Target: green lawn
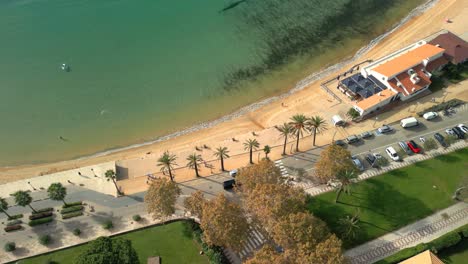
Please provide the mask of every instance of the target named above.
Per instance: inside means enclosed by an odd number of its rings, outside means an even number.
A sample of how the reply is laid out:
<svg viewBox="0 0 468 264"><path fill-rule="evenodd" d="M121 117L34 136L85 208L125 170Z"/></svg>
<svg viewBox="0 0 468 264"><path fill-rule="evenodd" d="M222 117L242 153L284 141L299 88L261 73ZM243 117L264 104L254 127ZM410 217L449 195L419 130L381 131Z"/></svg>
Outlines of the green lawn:
<svg viewBox="0 0 468 264"><path fill-rule="evenodd" d="M176 264L181 263L208 263L208 259L204 256L199 256L200 247L190 236L184 226L184 222L180 221L169 224L145 229L118 236L132 241L132 244L136 251L139 257L140 263L146 263L149 256L160 256L163 263L168 264L172 263ZM29 264L46 263L45 260L52 260L58 263L73 263L73 261L84 249L88 245L83 245L72 248L45 255L24 260L19 263L24 264Z"/></svg>
<svg viewBox="0 0 468 264"><path fill-rule="evenodd" d="M348 248L358 245L422 218L453 204L451 197L454 191L467 171L468 165L468 149L464 149L448 155L441 156L412 165L401 169L395 170L353 185L351 195L342 194L338 203L334 203L336 193L332 192L321 195L311 199L309 203L309 210L326 222L333 232L338 233L338 220L348 215L353 215L359 210L361 226L357 236L354 240L344 239L344 246Z"/></svg>
<svg viewBox="0 0 468 264"><path fill-rule="evenodd" d="M446 264L463 264L467 263L468 257L468 238L467 240L466 238L456 245L447 249L443 250L437 254L440 259Z"/></svg>

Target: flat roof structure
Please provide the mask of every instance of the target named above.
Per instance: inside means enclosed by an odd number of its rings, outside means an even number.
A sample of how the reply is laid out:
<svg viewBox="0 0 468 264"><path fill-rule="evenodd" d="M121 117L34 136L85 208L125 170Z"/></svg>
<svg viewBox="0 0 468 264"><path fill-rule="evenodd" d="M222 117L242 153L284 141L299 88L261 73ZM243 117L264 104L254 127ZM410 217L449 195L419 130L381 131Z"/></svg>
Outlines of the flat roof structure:
<svg viewBox="0 0 468 264"><path fill-rule="evenodd" d="M341 83L345 85L348 89L354 93L359 95L363 98L367 98L388 88L373 76L369 76L369 78L366 78L359 73L356 74L351 76L341 81Z"/></svg>
<svg viewBox="0 0 468 264"><path fill-rule="evenodd" d="M396 57L385 62L379 65L372 69L372 70L381 74L385 76L390 77L395 75L401 72L409 69L419 64L424 60L431 57L444 52L444 49L435 46L430 44L425 44Z"/></svg>

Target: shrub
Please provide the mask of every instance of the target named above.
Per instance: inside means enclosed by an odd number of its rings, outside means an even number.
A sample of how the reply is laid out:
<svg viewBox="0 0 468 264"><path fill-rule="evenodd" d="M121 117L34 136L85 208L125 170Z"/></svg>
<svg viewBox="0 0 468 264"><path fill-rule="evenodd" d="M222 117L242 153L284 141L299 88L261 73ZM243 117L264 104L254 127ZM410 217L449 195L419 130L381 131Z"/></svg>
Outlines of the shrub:
<svg viewBox="0 0 468 264"><path fill-rule="evenodd" d="M8 216L8 220L13 220L23 218L23 214L16 214L18 215L13 215L9 217Z"/></svg>
<svg viewBox="0 0 468 264"><path fill-rule="evenodd" d="M39 225L41 224L48 223L52 221L53 221L53 217L51 216L48 217L39 219L37 219L29 221L28 225L32 227L33 226Z"/></svg>
<svg viewBox="0 0 468 264"><path fill-rule="evenodd" d="M39 213L36 213L29 216L30 221L31 220L35 220L37 219L46 218L52 216L52 212L43 212Z"/></svg>
<svg viewBox="0 0 468 264"><path fill-rule="evenodd" d="M135 215L133 215L132 219L137 222L139 222L141 220L141 216L137 214Z"/></svg>
<svg viewBox="0 0 468 264"><path fill-rule="evenodd" d="M67 203L67 204L62 206L62 208L66 208L75 206L80 205L82 205L82 201L76 201L78 202Z"/></svg>
<svg viewBox="0 0 468 264"><path fill-rule="evenodd" d="M389 165L390 164L387 158L383 156L379 158L375 161L375 164L379 167L384 167Z"/></svg>
<svg viewBox="0 0 468 264"><path fill-rule="evenodd" d="M75 228L73 231L73 233L75 236L79 236L81 234L81 230L79 228Z"/></svg>
<svg viewBox="0 0 468 264"><path fill-rule="evenodd" d="M83 214L83 212L81 211L77 211L79 212L73 212L65 214L62 215L62 219L67 219L79 216L82 216Z"/></svg>
<svg viewBox="0 0 468 264"><path fill-rule="evenodd" d="M39 237L39 243L42 245L47 245L51 243L52 242L52 238L48 235L42 235L40 236Z"/></svg>
<svg viewBox="0 0 468 264"><path fill-rule="evenodd" d="M14 220L9 222L5 225L9 226L18 225L22 223L22 220Z"/></svg>
<svg viewBox="0 0 468 264"><path fill-rule="evenodd" d="M430 138L426 139L426 140L423 145L424 150L429 151L435 149L439 148L438 147L437 143L436 142L433 138Z"/></svg>
<svg viewBox="0 0 468 264"><path fill-rule="evenodd" d="M428 247L426 244L422 243L414 247L404 249L395 254L388 257L383 260L378 262L379 263L398 263L413 256L422 252L428 249Z"/></svg>
<svg viewBox="0 0 468 264"><path fill-rule="evenodd" d="M22 226L18 224L19 225L14 225L5 227L4 230L5 232L9 232L22 229Z"/></svg>
<svg viewBox="0 0 468 264"><path fill-rule="evenodd" d="M111 229L112 227L113 229L113 224L112 220L105 220L107 221L103 222L103 228L107 230Z"/></svg>
<svg viewBox="0 0 468 264"><path fill-rule="evenodd" d="M417 113L420 117L422 117L424 113L432 111L437 112L447 109L451 107L455 107L466 103L461 100L457 99L452 99L450 100L437 105L435 105L426 109L422 111Z"/></svg>
<svg viewBox="0 0 468 264"><path fill-rule="evenodd" d="M458 232L464 236L462 237L468 238L468 225L464 225L466 226L463 226L457 229Z"/></svg>
<svg viewBox="0 0 468 264"><path fill-rule="evenodd" d="M445 142L449 145L451 145L457 141L459 139L456 136L452 135L447 135L446 139L445 137Z"/></svg>
<svg viewBox="0 0 468 264"><path fill-rule="evenodd" d="M6 252L11 252L15 250L16 248L16 244L13 242L7 242L4 246L5 253Z"/></svg>
<svg viewBox="0 0 468 264"><path fill-rule="evenodd" d="M445 248L455 245L461 241L461 236L456 232L452 231L434 240L429 243L430 247L438 251Z"/></svg>
<svg viewBox="0 0 468 264"><path fill-rule="evenodd" d="M36 209L36 213L50 212L53 211L53 208L49 207L50 208L44 208L37 210Z"/></svg>
<svg viewBox="0 0 468 264"><path fill-rule="evenodd" d="M60 213L63 214L64 214L77 211L81 211L83 208L83 206L81 205L76 205L74 206L68 207L61 210Z"/></svg>
<svg viewBox="0 0 468 264"><path fill-rule="evenodd" d="M360 116L360 113L356 110L354 108L350 108L347 113L347 115L353 119L354 119Z"/></svg>

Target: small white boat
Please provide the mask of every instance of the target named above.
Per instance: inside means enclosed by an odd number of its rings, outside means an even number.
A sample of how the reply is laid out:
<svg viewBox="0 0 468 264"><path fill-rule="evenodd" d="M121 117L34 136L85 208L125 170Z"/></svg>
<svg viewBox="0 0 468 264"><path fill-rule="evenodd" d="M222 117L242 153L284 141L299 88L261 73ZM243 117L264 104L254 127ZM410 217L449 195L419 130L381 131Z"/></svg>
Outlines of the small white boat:
<svg viewBox="0 0 468 264"><path fill-rule="evenodd" d="M70 70L70 66L64 63L63 63L61 67L61 69L67 72L71 71Z"/></svg>

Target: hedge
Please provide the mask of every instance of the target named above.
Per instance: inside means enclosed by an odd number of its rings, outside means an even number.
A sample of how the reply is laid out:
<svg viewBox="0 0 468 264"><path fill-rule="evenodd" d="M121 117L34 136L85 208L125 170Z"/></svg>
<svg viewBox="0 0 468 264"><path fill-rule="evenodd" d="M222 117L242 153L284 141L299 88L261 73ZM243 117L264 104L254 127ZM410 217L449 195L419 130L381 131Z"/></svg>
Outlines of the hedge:
<svg viewBox="0 0 468 264"><path fill-rule="evenodd" d="M38 213L49 212L53 211L53 208L51 207L47 208L44 208L36 210L35 214Z"/></svg>
<svg viewBox="0 0 468 264"><path fill-rule="evenodd" d="M8 226L4 228L5 233L6 232L9 232L22 229L22 226L18 224L16 225Z"/></svg>
<svg viewBox="0 0 468 264"><path fill-rule="evenodd" d="M48 223L52 221L53 221L53 217L51 216L49 216L49 217L37 219L29 221L28 225L32 227L33 226L39 225L41 224Z"/></svg>
<svg viewBox="0 0 468 264"><path fill-rule="evenodd" d="M80 205L82 205L82 201L78 201L76 202L68 203L62 206L62 208L66 208L75 206Z"/></svg>
<svg viewBox="0 0 468 264"><path fill-rule="evenodd" d="M192 220L186 222L191 231L197 242L201 244L203 252L207 255L210 264L225 264L230 263L226 256L225 256L223 251L221 247L215 246L210 246L203 242L202 237L202 231L198 224Z"/></svg>
<svg viewBox="0 0 468 264"><path fill-rule="evenodd" d="M423 111L417 113L421 118L424 114L424 113L433 111L434 112L438 112L447 109L451 107L455 107L461 105L465 103L464 101L457 99L452 99L450 100L428 108Z"/></svg>
<svg viewBox="0 0 468 264"><path fill-rule="evenodd" d="M13 242L7 242L4 246L4 250L7 252L11 252L15 250L16 248L16 244Z"/></svg>
<svg viewBox="0 0 468 264"><path fill-rule="evenodd" d="M67 213L62 215L62 219L67 219L83 215L83 212L81 211L77 211L79 212L75 212Z"/></svg>
<svg viewBox="0 0 468 264"><path fill-rule="evenodd" d="M42 235L38 237L39 243L42 245L47 245L51 243L52 241L52 240L51 236L47 235Z"/></svg>
<svg viewBox="0 0 468 264"><path fill-rule="evenodd" d="M81 211L83 208L83 206L81 205L76 205L74 206L68 207L61 210L60 213L63 214L64 214L77 211Z"/></svg>
<svg viewBox="0 0 468 264"><path fill-rule="evenodd" d="M23 218L23 214L16 214L18 215L13 215L9 217L8 216L8 220L13 220L21 218Z"/></svg>
<svg viewBox="0 0 468 264"><path fill-rule="evenodd" d="M462 239L461 233L463 236L468 238L468 225L465 225L444 235L428 243L422 243L412 247L404 249L376 263L381 264L398 263L402 261L420 253L426 250L433 250L438 251L455 245L459 243Z"/></svg>
<svg viewBox="0 0 468 264"><path fill-rule="evenodd" d="M9 222L5 225L10 226L17 225L22 223L22 221L20 220L14 220Z"/></svg>
<svg viewBox="0 0 468 264"><path fill-rule="evenodd" d="M42 218L44 218L52 216L52 212L43 212L41 213L33 214L29 216L30 221L31 220L34 220Z"/></svg>

